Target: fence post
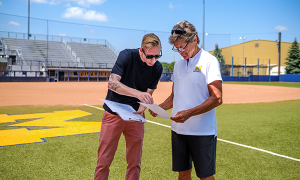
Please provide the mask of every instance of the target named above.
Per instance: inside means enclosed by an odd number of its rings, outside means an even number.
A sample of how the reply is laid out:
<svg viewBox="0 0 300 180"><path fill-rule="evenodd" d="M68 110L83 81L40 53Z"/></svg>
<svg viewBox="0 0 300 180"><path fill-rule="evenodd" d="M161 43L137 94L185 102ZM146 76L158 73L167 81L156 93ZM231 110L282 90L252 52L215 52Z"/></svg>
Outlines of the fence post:
<svg viewBox="0 0 300 180"><path fill-rule="evenodd" d="M246 72L246 58L245 56L245 62L244 71L245 77L247 75Z"/></svg>
<svg viewBox="0 0 300 180"><path fill-rule="evenodd" d="M269 61L269 82L271 82L270 67L270 58Z"/></svg>
<svg viewBox="0 0 300 180"><path fill-rule="evenodd" d="M257 72L259 76L259 57L258 59L257 68Z"/></svg>
<svg viewBox="0 0 300 180"><path fill-rule="evenodd" d="M234 57L232 55L232 59L231 70L231 76L233 76L233 63Z"/></svg>
<svg viewBox="0 0 300 180"><path fill-rule="evenodd" d="M57 71L57 82L59 82L59 71Z"/></svg>

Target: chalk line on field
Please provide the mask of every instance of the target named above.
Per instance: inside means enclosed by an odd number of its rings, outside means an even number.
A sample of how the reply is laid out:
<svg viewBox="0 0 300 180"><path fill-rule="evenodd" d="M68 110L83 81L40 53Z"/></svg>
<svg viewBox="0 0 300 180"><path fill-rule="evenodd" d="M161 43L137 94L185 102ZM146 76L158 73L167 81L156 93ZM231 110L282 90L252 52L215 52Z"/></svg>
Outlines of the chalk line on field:
<svg viewBox="0 0 300 180"><path fill-rule="evenodd" d="M91 107L102 110L104 110L104 109L94 106L89 105L87 104L83 104L83 105Z"/></svg>
<svg viewBox="0 0 300 180"><path fill-rule="evenodd" d="M237 143L225 140L218 138L216 139L218 140L232 144L248 148L256 150L267 153L277 156L293 160L298 161L300 162L300 159L298 159L287 156L279 154L269 151L257 148L250 146Z"/></svg>
<svg viewBox="0 0 300 180"><path fill-rule="evenodd" d="M258 148L257 148L250 146L241 144L226 140L218 138L217 139L217 140L228 143L243 147L249 148L255 150L267 153L273 155L285 158L296 161L300 162L300 159L298 159L287 156L279 154L269 151ZM171 126L166 125L159 123L153 121L147 120L147 122L155 124L166 127L171 128ZM104 109L98 107L85 104L83 105L87 106L92 107L97 109L104 110Z"/></svg>

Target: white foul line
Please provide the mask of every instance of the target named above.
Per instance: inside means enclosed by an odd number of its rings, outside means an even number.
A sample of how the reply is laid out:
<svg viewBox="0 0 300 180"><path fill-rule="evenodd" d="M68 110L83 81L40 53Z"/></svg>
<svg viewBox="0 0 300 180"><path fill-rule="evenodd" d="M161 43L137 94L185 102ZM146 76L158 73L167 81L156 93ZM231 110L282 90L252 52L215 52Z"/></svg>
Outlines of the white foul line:
<svg viewBox="0 0 300 180"><path fill-rule="evenodd" d="M300 162L300 159L298 159L287 156L279 154L269 151L257 148L250 146L237 143L226 140L225 140L218 138L217 139L217 140L221 140L220 141L236 145L252 149L263 152L273 155L289 159ZM170 128L172 127L170 126L158 123L153 121L147 120L147 122L148 122L162 126ZM83 105L91 107L102 110L105 110L103 109L98 107L85 104L83 104Z"/></svg>
<svg viewBox="0 0 300 180"><path fill-rule="evenodd" d="M170 128L172 127L170 126L158 123L153 121L147 120L147 122L148 122L162 126Z"/></svg>
<svg viewBox="0 0 300 180"><path fill-rule="evenodd" d="M104 110L104 109L94 106L89 105L87 104L83 104L83 105L91 107L102 110Z"/></svg>
<svg viewBox="0 0 300 180"><path fill-rule="evenodd" d="M218 140L232 144L248 148L260 151L271 154L277 156L293 160L300 162L300 159L298 159L294 158L279 154L269 151L257 148L250 146L237 143L225 140L218 138L216 139Z"/></svg>

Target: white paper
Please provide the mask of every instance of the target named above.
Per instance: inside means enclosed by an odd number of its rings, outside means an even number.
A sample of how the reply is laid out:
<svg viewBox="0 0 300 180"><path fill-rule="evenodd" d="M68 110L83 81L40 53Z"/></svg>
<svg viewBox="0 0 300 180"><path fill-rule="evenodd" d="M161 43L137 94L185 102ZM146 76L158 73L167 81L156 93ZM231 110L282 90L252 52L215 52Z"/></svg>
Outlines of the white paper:
<svg viewBox="0 0 300 180"><path fill-rule="evenodd" d="M130 105L119 103L107 100L99 99L101 100L114 112L118 114L123 120L128 121L133 121L140 122L144 123L147 122L141 115L137 114L133 114L133 112L136 112Z"/></svg>
<svg viewBox="0 0 300 180"><path fill-rule="evenodd" d="M142 105L148 108L152 111L157 114L158 117L165 119L170 119L171 115L166 111L162 108L156 104L147 104L139 102Z"/></svg>

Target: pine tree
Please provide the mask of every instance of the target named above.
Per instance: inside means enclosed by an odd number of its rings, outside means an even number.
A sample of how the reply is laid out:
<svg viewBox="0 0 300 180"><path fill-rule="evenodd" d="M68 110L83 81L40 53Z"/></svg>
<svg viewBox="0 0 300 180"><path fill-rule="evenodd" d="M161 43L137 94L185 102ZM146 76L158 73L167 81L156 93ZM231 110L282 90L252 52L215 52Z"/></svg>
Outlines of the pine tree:
<svg viewBox="0 0 300 180"><path fill-rule="evenodd" d="M221 55L222 50L220 49L219 48L217 43L215 46L215 51L214 49L213 56L214 56L216 57L220 64L221 75L222 73L223 75L227 73L226 67L225 65L225 61L222 54Z"/></svg>
<svg viewBox="0 0 300 180"><path fill-rule="evenodd" d="M215 56L217 58L220 63L220 65L224 65L225 64L225 60L223 59L223 55L221 54L222 50L220 49L219 48L217 43L215 46L215 51L214 49L213 56Z"/></svg>
<svg viewBox="0 0 300 180"><path fill-rule="evenodd" d="M291 46L289 52L288 57L285 59L289 61L284 64L289 65L285 68L287 73L288 74L300 74L300 52L298 44L296 38L295 40Z"/></svg>

